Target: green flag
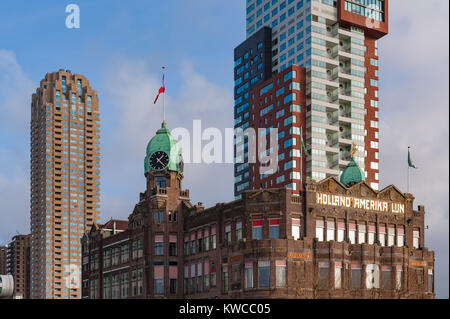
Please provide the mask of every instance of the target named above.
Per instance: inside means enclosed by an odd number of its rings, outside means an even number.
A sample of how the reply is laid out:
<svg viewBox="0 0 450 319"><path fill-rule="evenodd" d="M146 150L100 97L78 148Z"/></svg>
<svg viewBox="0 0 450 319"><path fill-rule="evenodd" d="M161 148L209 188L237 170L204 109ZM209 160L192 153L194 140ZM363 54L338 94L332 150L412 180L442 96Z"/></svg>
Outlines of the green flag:
<svg viewBox="0 0 450 319"><path fill-rule="evenodd" d="M309 156L309 154L303 141L303 138L301 138L301 145L304 152L306 156Z"/></svg>
<svg viewBox="0 0 450 319"><path fill-rule="evenodd" d="M416 169L418 168L416 166L412 164L410 153L410 147L408 147L408 166Z"/></svg>

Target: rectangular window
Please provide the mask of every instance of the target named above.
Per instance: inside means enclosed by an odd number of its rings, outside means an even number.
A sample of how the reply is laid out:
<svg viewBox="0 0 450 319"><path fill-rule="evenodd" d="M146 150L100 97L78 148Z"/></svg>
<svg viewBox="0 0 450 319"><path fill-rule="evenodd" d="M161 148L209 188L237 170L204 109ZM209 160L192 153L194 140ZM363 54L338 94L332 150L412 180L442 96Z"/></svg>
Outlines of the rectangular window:
<svg viewBox="0 0 450 319"><path fill-rule="evenodd" d="M210 277L211 281L211 287L216 287L217 283L217 278L216 269L213 265L211 268L211 279Z"/></svg>
<svg viewBox="0 0 450 319"><path fill-rule="evenodd" d="M204 249L205 251L209 251L210 247L210 246L209 229L205 229L204 234Z"/></svg>
<svg viewBox="0 0 450 319"><path fill-rule="evenodd" d="M252 223L252 238L257 240L261 240L262 238L262 220L253 220Z"/></svg>
<svg viewBox="0 0 450 319"><path fill-rule="evenodd" d="M382 289L387 290L391 290L392 288L391 281L392 283L391 271L391 267L389 266L382 266Z"/></svg>
<svg viewBox="0 0 450 319"><path fill-rule="evenodd" d="M169 256L177 256L177 235L170 235L169 238Z"/></svg>
<svg viewBox="0 0 450 319"><path fill-rule="evenodd" d="M202 252L203 248L203 245L202 230L199 230L197 233L197 250L198 252Z"/></svg>
<svg viewBox="0 0 450 319"><path fill-rule="evenodd" d="M222 266L222 293L228 293L228 266L224 266L226 265Z"/></svg>
<svg viewBox="0 0 450 319"><path fill-rule="evenodd" d="M164 254L164 242L163 235L155 235L155 255L158 256L163 256Z"/></svg>
<svg viewBox="0 0 450 319"><path fill-rule="evenodd" d="M103 279L103 299L111 299L111 277L109 276L105 276Z"/></svg>
<svg viewBox="0 0 450 319"><path fill-rule="evenodd" d="M404 231L405 233L404 227L400 226L398 227L397 228L397 246L399 247L403 247L404 245Z"/></svg>
<svg viewBox="0 0 450 319"><path fill-rule="evenodd" d="M379 234L379 238L378 239L381 246L386 246L386 227L384 226L379 226L379 231L378 229Z"/></svg>
<svg viewBox="0 0 450 319"><path fill-rule="evenodd" d="M170 265L169 268L169 293L172 294L177 294L177 286L178 270L178 266L176 265Z"/></svg>
<svg viewBox="0 0 450 319"><path fill-rule="evenodd" d="M128 243L121 245L121 263L125 263L128 262L129 258L129 245Z"/></svg>
<svg viewBox="0 0 450 319"><path fill-rule="evenodd" d="M225 242L227 245L231 244L231 225L226 225L225 228Z"/></svg>
<svg viewBox="0 0 450 319"><path fill-rule="evenodd" d="M395 244L395 229L392 225L392 227L388 227L388 246L394 246Z"/></svg>
<svg viewBox="0 0 450 319"><path fill-rule="evenodd" d="M358 225L358 243L361 244L365 243L366 241L366 225Z"/></svg>
<svg viewBox="0 0 450 319"><path fill-rule="evenodd" d="M203 273L202 268L203 264L202 263L198 263L197 266L197 292L199 293L203 291Z"/></svg>
<svg viewBox="0 0 450 319"><path fill-rule="evenodd" d="M413 246L415 249L419 249L420 247L420 231L418 229L414 229L416 230L413 230Z"/></svg>
<svg viewBox="0 0 450 319"><path fill-rule="evenodd" d="M375 225L369 225L368 230L368 244L374 244L375 242L375 238L376 232Z"/></svg>
<svg viewBox="0 0 450 319"><path fill-rule="evenodd" d="M329 284L329 262L319 262L318 287L319 289L323 289L328 288Z"/></svg>
<svg viewBox="0 0 450 319"><path fill-rule="evenodd" d="M211 230L211 249L216 249L216 228L214 225Z"/></svg>
<svg viewBox="0 0 450 319"><path fill-rule="evenodd" d="M399 264L396 268L396 290L402 290L402 289L403 283L402 285L403 279L403 275L402 266L400 265Z"/></svg>
<svg viewBox="0 0 450 319"><path fill-rule="evenodd" d="M292 218L292 235L294 238L294 240L296 240L300 239L300 219L296 218Z"/></svg>
<svg viewBox="0 0 450 319"><path fill-rule="evenodd" d="M248 289L252 289L253 287L253 262L246 262L245 265L245 288Z"/></svg>
<svg viewBox="0 0 450 319"><path fill-rule="evenodd" d="M276 287L278 288L282 288L286 287L286 260L277 260L275 261L276 271Z"/></svg>
<svg viewBox="0 0 450 319"><path fill-rule="evenodd" d="M184 243L184 255L187 256L189 255L189 237L187 236L185 236Z"/></svg>
<svg viewBox="0 0 450 319"><path fill-rule="evenodd" d="M190 272L191 282L190 284L191 288L191 294L194 294L196 292L195 275L195 264L191 264L191 274Z"/></svg>
<svg viewBox="0 0 450 319"><path fill-rule="evenodd" d="M210 270L209 265L209 261L205 261L204 264L204 287L206 292L209 291L209 287L210 283L209 278L209 272Z"/></svg>
<svg viewBox="0 0 450 319"><path fill-rule="evenodd" d="M111 250L109 249L105 249L103 252L103 267L106 268L110 267L111 265Z"/></svg>
<svg viewBox="0 0 450 319"><path fill-rule="evenodd" d="M351 281L352 289L360 289L361 287L361 272L362 268L360 264L352 264L351 267Z"/></svg>
<svg viewBox="0 0 450 319"><path fill-rule="evenodd" d="M270 288L270 261L258 261L258 274L259 288Z"/></svg>
<svg viewBox="0 0 450 319"><path fill-rule="evenodd" d="M337 289L341 289L342 287L342 262L335 262L334 277L334 288Z"/></svg>
<svg viewBox="0 0 450 319"><path fill-rule="evenodd" d="M316 239L317 237L319 241L324 241L324 221L322 220L316 220Z"/></svg>
<svg viewBox="0 0 450 319"><path fill-rule="evenodd" d="M327 241L330 241L335 240L335 222L333 221L327 221Z"/></svg>
<svg viewBox="0 0 450 319"><path fill-rule="evenodd" d="M273 219L269 219L269 238L274 239L279 239L280 237L280 220L279 218L275 218Z"/></svg>
<svg viewBox="0 0 450 319"><path fill-rule="evenodd" d="M337 225L338 229L337 234L337 241L339 242L343 242L345 239L345 223L343 222L338 222Z"/></svg>
<svg viewBox="0 0 450 319"><path fill-rule="evenodd" d="M184 290L183 290L185 295L189 293L189 270L188 265L185 265L184 270Z"/></svg>
<svg viewBox="0 0 450 319"><path fill-rule="evenodd" d="M236 239L237 241L241 241L242 239L242 222L237 222L236 225Z"/></svg>
<svg viewBox="0 0 450 319"><path fill-rule="evenodd" d="M129 272L127 271L121 273L121 298L124 299L128 299L129 295Z"/></svg>
<svg viewBox="0 0 450 319"><path fill-rule="evenodd" d="M349 240L351 244L355 244L356 242L356 224L354 223L349 223Z"/></svg>
<svg viewBox="0 0 450 319"><path fill-rule="evenodd" d="M434 293L434 278L433 269L428 269L428 293Z"/></svg>

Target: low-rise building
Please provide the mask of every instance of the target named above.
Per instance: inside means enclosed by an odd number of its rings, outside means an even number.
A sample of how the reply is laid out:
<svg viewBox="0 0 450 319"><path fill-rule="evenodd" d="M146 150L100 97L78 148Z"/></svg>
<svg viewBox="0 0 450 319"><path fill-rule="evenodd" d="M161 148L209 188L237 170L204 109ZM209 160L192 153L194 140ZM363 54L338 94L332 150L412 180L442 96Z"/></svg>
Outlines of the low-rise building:
<svg viewBox="0 0 450 319"><path fill-rule="evenodd" d="M104 225L96 225L82 238L83 258L83 298L361 298L434 298L434 253L424 246L424 207L413 208L414 196L402 192L392 185L380 191L374 190L364 180L364 174L352 158L340 178L330 177L320 181L307 180L299 193L287 188L262 189L244 191L241 199L205 209L201 203L195 205L190 202L189 191L182 189L183 165L180 150L164 123L148 146L145 162L146 189L127 221L112 220Z"/></svg>

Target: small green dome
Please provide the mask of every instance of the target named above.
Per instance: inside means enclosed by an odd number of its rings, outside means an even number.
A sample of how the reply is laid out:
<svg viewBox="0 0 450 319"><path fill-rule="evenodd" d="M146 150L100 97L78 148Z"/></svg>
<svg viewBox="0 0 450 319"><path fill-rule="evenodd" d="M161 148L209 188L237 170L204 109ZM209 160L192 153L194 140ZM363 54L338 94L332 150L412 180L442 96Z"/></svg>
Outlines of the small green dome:
<svg viewBox="0 0 450 319"><path fill-rule="evenodd" d="M340 182L346 186L350 186L354 184L358 183L362 181L365 181L365 177L364 173L358 165L354 160L353 156L352 156L349 163L345 169L343 171L340 178Z"/></svg>
<svg viewBox="0 0 450 319"><path fill-rule="evenodd" d="M158 151L162 151L166 153L169 157L169 162L165 168L172 171L177 171L182 174L183 172L182 153L181 149L179 145L173 138L170 131L167 127L165 122L163 122L160 129L156 133L156 134L150 141L147 146L145 160L144 165L145 169L145 173L150 172L148 171L153 170L150 165L150 158L152 154Z"/></svg>

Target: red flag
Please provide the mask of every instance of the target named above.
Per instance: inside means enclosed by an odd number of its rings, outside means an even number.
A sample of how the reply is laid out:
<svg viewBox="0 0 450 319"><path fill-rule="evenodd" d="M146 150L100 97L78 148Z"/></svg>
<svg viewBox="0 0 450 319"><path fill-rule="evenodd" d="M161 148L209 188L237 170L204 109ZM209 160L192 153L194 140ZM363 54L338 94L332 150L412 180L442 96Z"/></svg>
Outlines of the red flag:
<svg viewBox="0 0 450 319"><path fill-rule="evenodd" d="M158 93L154 102L155 105L160 94L165 92L164 79L164 72L163 75L163 83L162 87L159 88Z"/></svg>

